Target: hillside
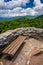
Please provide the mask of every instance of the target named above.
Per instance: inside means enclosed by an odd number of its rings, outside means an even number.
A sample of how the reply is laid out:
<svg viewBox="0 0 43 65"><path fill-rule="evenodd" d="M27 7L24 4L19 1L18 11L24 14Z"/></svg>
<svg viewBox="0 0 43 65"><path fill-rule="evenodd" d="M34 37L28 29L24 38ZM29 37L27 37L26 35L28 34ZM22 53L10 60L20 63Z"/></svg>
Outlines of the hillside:
<svg viewBox="0 0 43 65"><path fill-rule="evenodd" d="M6 21L0 22L0 33L2 33L8 30L15 29L15 28L28 27L32 27L43 28L43 15L42 15L38 17L33 19L27 17L23 17L15 20Z"/></svg>

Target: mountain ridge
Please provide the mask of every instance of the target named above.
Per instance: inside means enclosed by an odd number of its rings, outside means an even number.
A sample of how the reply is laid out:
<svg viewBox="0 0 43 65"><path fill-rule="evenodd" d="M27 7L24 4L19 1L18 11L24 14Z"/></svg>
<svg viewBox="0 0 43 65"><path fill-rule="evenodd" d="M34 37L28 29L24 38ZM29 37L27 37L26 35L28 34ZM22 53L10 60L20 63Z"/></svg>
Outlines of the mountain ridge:
<svg viewBox="0 0 43 65"><path fill-rule="evenodd" d="M34 27L39 28L43 28L43 15L40 16L36 18L31 18L25 17L19 18L14 20L14 19L6 21L0 22L0 33L2 33L8 30L10 30L23 27Z"/></svg>
<svg viewBox="0 0 43 65"><path fill-rule="evenodd" d="M43 16L43 15L41 15L39 16L34 17L36 16L20 16L12 17L8 18L0 17L0 22L5 21L9 21L15 19L13 20L18 19L25 17L33 19L31 18L35 19L33 18L39 18L37 17Z"/></svg>

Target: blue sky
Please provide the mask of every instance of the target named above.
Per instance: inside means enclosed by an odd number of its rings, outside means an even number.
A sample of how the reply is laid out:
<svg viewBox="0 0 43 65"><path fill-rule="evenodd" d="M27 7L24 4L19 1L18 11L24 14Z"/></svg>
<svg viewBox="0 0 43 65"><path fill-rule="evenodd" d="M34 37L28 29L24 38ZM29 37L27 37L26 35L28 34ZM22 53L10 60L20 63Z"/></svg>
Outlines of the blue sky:
<svg viewBox="0 0 43 65"><path fill-rule="evenodd" d="M11 17L22 16L27 16L25 15L31 16L35 16L42 15L43 13L43 0L0 0L0 17L9 17L7 18Z"/></svg>

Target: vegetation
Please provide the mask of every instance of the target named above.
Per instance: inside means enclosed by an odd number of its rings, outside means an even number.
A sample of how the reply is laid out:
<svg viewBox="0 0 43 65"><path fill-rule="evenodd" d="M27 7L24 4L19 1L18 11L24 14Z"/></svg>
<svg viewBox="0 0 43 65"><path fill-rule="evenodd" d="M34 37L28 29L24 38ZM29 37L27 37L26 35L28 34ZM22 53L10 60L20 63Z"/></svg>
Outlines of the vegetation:
<svg viewBox="0 0 43 65"><path fill-rule="evenodd" d="M31 19L27 17L23 17L19 19L7 21L0 22L0 33L2 33L8 30L9 30L22 27L32 27L43 28L43 15L40 16L36 18L32 19Z"/></svg>

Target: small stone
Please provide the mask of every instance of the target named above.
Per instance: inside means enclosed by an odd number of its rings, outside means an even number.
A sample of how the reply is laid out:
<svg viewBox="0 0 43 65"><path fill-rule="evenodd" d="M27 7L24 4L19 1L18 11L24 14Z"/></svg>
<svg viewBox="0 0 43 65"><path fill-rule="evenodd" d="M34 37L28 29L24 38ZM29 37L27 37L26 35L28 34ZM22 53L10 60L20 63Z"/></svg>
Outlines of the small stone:
<svg viewBox="0 0 43 65"><path fill-rule="evenodd" d="M27 62L27 65L29 65L29 59Z"/></svg>

